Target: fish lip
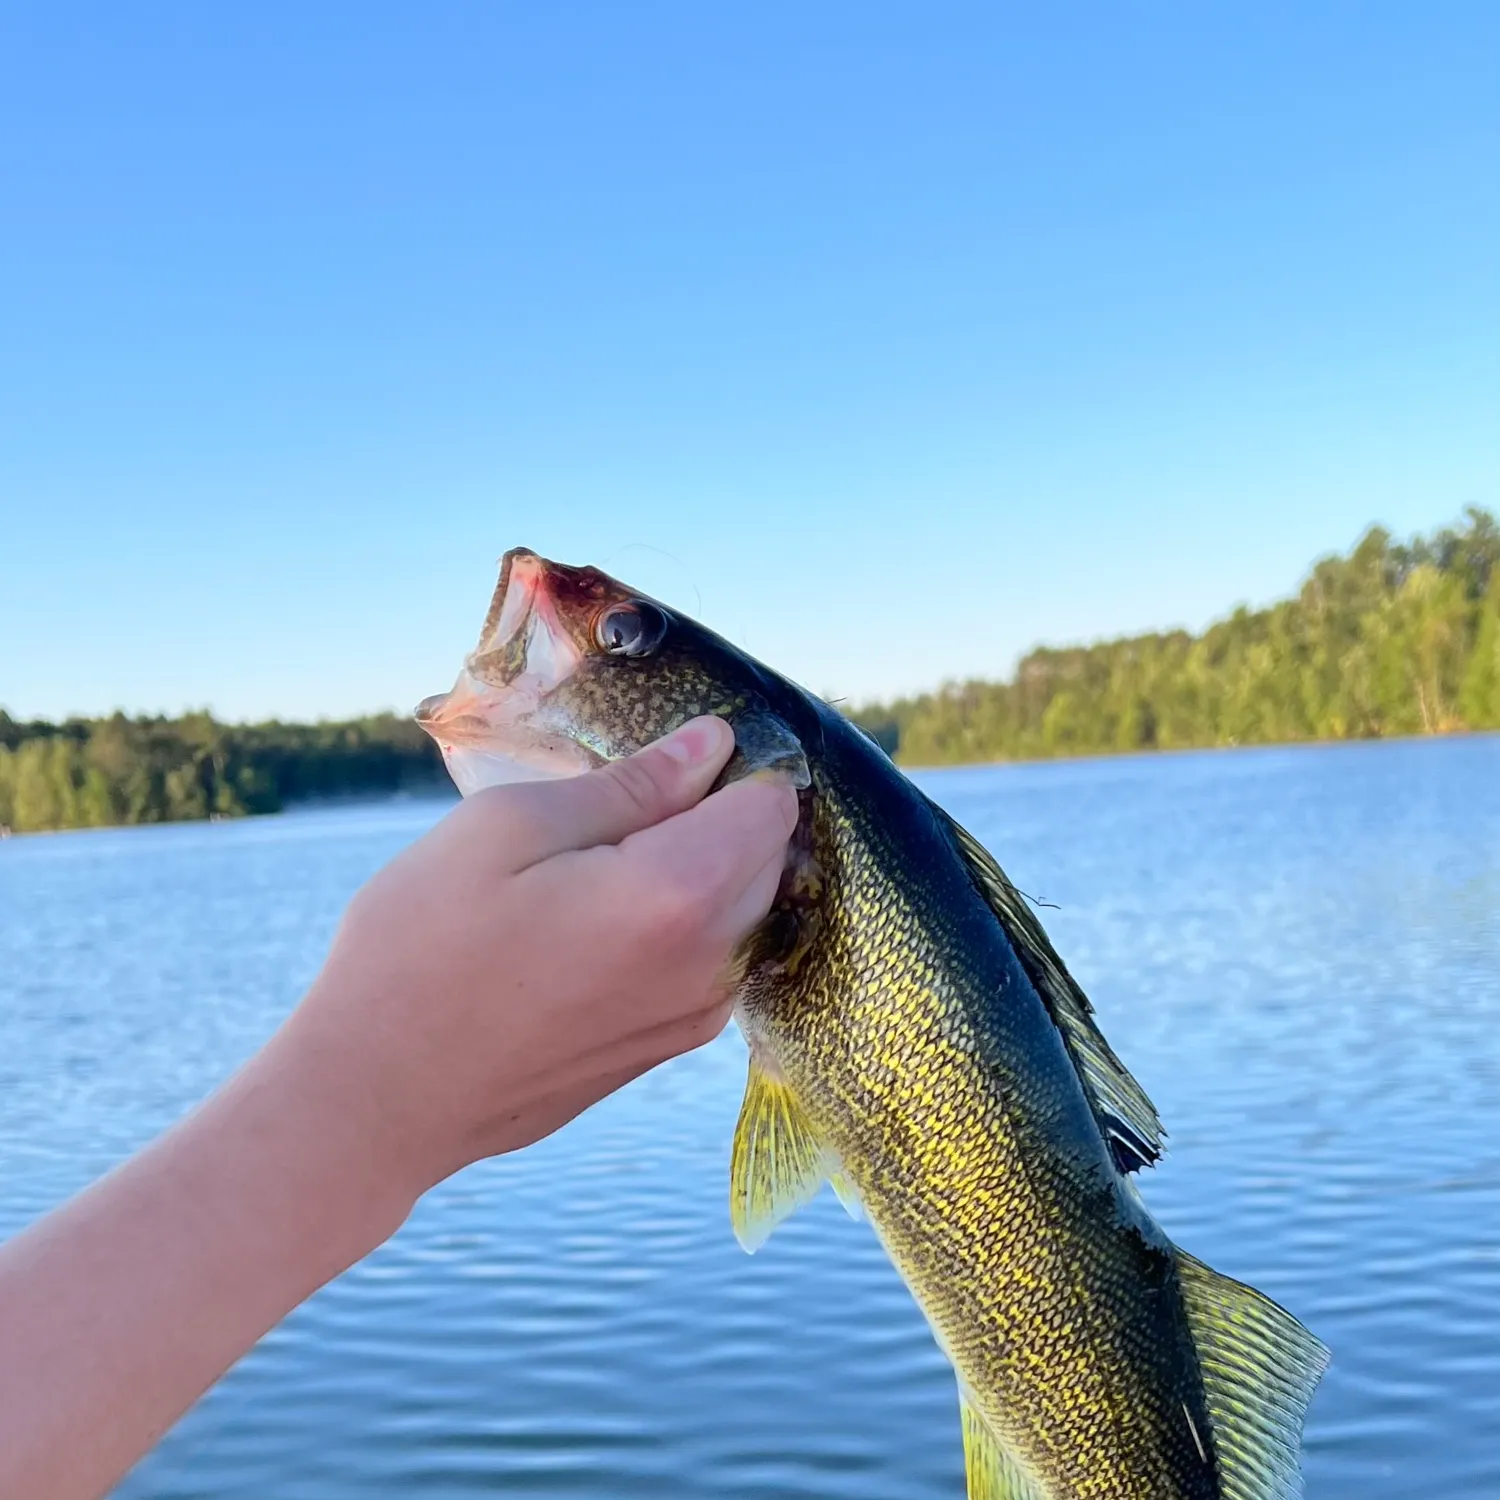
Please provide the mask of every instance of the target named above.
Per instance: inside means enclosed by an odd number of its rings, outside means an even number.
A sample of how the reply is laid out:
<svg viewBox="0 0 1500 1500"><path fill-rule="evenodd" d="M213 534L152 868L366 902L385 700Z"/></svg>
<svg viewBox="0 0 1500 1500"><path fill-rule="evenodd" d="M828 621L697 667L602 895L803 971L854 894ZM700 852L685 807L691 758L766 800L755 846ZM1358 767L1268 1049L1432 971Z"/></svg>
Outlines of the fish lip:
<svg viewBox="0 0 1500 1500"><path fill-rule="evenodd" d="M413 716L418 725L444 749L456 745L482 745L493 738L495 729L485 710L493 711L500 707L503 694L479 682L465 669L449 692L430 696L418 704Z"/></svg>
<svg viewBox="0 0 1500 1500"><path fill-rule="evenodd" d="M451 693L438 693L424 698L414 709L412 715L416 723L430 732L430 725L436 722Z"/></svg>
<svg viewBox="0 0 1500 1500"><path fill-rule="evenodd" d="M478 679L465 667L450 693L434 695L417 706L416 721L436 742L453 779L465 796L480 788L505 782L581 774L603 762L603 758L565 733L546 725L538 675L525 673L513 684L497 686Z"/></svg>

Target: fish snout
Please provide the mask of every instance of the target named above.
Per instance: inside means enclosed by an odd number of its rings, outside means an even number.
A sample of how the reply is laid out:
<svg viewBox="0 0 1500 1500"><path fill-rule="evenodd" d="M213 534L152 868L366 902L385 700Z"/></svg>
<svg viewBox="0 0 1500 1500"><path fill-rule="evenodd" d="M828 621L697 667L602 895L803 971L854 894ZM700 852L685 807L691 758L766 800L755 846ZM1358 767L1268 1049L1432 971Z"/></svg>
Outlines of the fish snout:
<svg viewBox="0 0 1500 1500"><path fill-rule="evenodd" d="M425 698L414 711L414 720L445 749L460 743L482 743L493 738L499 724L505 718L508 695L477 681L467 670L461 673L452 690Z"/></svg>

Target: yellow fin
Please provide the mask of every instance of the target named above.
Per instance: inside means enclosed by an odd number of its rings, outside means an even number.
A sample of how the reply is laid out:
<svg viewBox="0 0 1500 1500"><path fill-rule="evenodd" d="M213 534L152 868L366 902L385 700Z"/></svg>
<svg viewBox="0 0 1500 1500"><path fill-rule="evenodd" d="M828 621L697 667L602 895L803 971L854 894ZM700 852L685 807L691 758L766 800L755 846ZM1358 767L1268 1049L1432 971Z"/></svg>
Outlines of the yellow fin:
<svg viewBox="0 0 1500 1500"><path fill-rule="evenodd" d="M731 1219L736 1236L747 1253L754 1253L781 1221L813 1197L836 1168L790 1090L770 1077L752 1057L743 1101L733 1143L731 1162Z"/></svg>
<svg viewBox="0 0 1500 1500"><path fill-rule="evenodd" d="M1328 1350L1286 1310L1254 1289L1220 1274L1179 1249L1176 1254L1188 1323L1197 1349L1225 1500L1291 1500L1302 1493L1299 1463L1302 1427L1307 1405L1328 1361Z"/></svg>
<svg viewBox="0 0 1500 1500"><path fill-rule="evenodd" d="M1045 1500L1040 1491L1008 1455L980 1414L975 1410L967 1393L960 1391L960 1400L968 1500Z"/></svg>

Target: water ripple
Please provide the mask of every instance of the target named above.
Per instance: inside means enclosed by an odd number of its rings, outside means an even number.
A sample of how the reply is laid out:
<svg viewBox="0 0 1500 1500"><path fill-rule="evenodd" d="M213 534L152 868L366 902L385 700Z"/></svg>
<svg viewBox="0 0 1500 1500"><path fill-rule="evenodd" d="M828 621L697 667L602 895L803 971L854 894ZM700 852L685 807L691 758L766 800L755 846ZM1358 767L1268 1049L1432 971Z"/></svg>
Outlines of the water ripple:
<svg viewBox="0 0 1500 1500"><path fill-rule="evenodd" d="M1152 1208L1183 1245L1292 1306L1335 1350L1310 1417L1305 1463L1312 1500L1494 1497L1500 1481L1500 740L1142 758L935 773L924 784L999 853L1021 886L1059 904L1044 920L1171 1129L1169 1158L1143 1185ZM915 1500L963 1494L953 1377L872 1236L825 1194L747 1260L727 1228L727 1154L745 1063L732 1035L649 1076L525 1154L476 1166L429 1194L397 1237L301 1307L226 1378L117 1491L121 1500L338 1500L389 1495L838 1497ZM408 803L225 824L16 840L0 846L0 1234L27 1222L176 1118L268 1035L316 969L342 905L357 883L441 813L439 804Z"/></svg>

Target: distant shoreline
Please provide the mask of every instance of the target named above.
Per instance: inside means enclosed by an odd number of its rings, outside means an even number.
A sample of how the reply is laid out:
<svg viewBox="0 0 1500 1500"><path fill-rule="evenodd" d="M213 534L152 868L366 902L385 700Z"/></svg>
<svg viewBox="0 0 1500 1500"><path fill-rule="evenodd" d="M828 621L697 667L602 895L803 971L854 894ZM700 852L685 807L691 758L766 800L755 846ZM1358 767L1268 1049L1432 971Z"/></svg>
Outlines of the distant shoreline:
<svg viewBox="0 0 1500 1500"><path fill-rule="evenodd" d="M25 839L167 827L193 827L214 824L238 824L320 810L353 809L364 807L382 807L405 801L455 803L461 799L457 789L434 784L430 789L397 790L386 792L335 794L296 800L274 810L228 815L167 819L149 822L102 824L16 831L0 825L0 842Z"/></svg>
<svg viewBox="0 0 1500 1500"><path fill-rule="evenodd" d="M1107 750L1066 755L922 764L897 763L904 774L1069 765L1085 762L1164 759L1193 755L1250 753L1273 751L1314 751L1353 746L1376 746L1450 742L1460 740L1492 740L1500 744L1500 730L1462 730L1431 734L1253 743L1245 745L1211 745L1123 751ZM236 823L323 809L381 807L403 801L456 803L460 798L456 788L435 783L428 787L365 793L336 793L294 800L277 809L251 813L160 820L149 823L123 823L17 831L0 826L0 841L106 831L198 825L209 823Z"/></svg>
<svg viewBox="0 0 1500 1500"><path fill-rule="evenodd" d="M176 718L113 715L109 718L19 722L0 711L0 824L15 834L76 828L202 821L278 811L287 806L315 799L377 796L442 788L449 782L436 744L409 716L386 713L345 722L225 724L202 712Z"/></svg>
<svg viewBox="0 0 1500 1500"><path fill-rule="evenodd" d="M985 760L915 763L895 762L904 773L992 768L1002 766L1044 766L1108 760L1143 760L1205 754L1225 754L1288 750L1322 750L1350 746L1398 745L1476 739L1500 739L1500 729L1477 729L1460 728L1432 733L1254 742L1243 744L1207 744L1120 750L1080 751L1066 755L1009 757Z"/></svg>

